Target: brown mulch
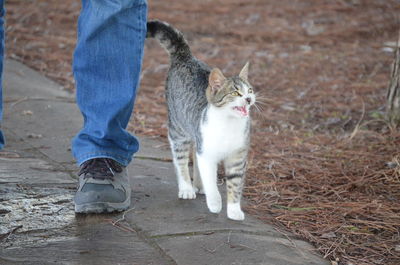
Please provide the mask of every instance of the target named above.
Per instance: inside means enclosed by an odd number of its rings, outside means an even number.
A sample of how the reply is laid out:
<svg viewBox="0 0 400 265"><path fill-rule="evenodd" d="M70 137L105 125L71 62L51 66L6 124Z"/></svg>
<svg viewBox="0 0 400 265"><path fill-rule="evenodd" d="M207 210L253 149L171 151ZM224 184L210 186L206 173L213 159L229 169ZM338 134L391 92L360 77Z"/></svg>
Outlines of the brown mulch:
<svg viewBox="0 0 400 265"><path fill-rule="evenodd" d="M237 73L248 59L251 64L250 77L259 94L258 110L253 115L252 149L245 195L249 202L245 210L267 222L274 223L311 242L333 264L400 264L400 132L389 126L384 118L386 89L390 74L390 65L393 59L393 43L398 37L400 5L396 0L379 1L375 0L265 0L167 1L155 0L149 2L149 18L157 18L170 22L183 31L196 55L210 65L220 67L227 75ZM29 65L61 84L65 89L73 91L74 87L70 64L75 43L75 27L81 2L74 0L58 1L11 0L6 2L7 12L7 55ZM166 134L166 111L163 86L169 58L155 41L147 41L141 85L130 130L138 134L164 138Z"/></svg>

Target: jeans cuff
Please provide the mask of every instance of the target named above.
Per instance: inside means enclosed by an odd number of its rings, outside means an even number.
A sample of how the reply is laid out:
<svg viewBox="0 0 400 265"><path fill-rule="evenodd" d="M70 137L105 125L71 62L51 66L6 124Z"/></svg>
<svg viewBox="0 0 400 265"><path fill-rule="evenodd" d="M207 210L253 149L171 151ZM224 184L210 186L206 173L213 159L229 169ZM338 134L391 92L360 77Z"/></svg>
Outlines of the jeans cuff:
<svg viewBox="0 0 400 265"><path fill-rule="evenodd" d="M85 162L91 159L98 158L109 158L114 160L121 164L121 165L126 166L131 162L133 154L132 155L122 156L119 154L103 151L97 151L95 152L86 153L84 154L76 157L76 159L78 166L82 165Z"/></svg>

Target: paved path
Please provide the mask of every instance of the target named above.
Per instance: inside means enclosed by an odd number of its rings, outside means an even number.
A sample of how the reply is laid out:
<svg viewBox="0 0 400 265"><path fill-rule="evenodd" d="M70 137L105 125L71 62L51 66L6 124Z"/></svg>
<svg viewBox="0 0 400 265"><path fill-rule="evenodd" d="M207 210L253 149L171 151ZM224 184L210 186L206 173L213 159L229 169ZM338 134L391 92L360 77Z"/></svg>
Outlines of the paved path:
<svg viewBox="0 0 400 265"><path fill-rule="evenodd" d="M129 167L132 185L132 208L123 214L81 216L73 213L72 199L76 185L76 167L70 153L70 140L78 130L82 122L72 95L61 90L59 86L23 65L14 61L7 61L5 66L4 97L5 104L3 128L7 139L7 146L0 154L0 264L140 264L178 264L187 265L208 264L257 264L288 265L329 264L320 257L312 254L312 245L280 233L272 227L248 216L244 222L229 221L224 213L217 215L208 212L204 196L191 200L179 200L169 151L165 144L146 138L141 139L141 150Z"/></svg>

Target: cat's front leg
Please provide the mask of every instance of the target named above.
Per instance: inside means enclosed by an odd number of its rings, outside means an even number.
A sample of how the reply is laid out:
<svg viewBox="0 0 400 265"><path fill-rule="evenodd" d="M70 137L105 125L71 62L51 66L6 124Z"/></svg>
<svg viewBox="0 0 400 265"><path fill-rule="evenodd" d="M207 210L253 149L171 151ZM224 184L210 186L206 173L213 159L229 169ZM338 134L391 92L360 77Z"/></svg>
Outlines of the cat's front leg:
<svg viewBox="0 0 400 265"><path fill-rule="evenodd" d="M233 153L225 159L224 163L226 176L227 194L227 215L229 219L236 220L244 220L245 215L241 209L240 201L241 201L242 192L245 176L247 156L247 149L242 149Z"/></svg>
<svg viewBox="0 0 400 265"><path fill-rule="evenodd" d="M222 208L222 201L221 196L218 189L217 182L217 162L203 154L201 155L197 154L197 163L200 175L202 182L203 189L206 197L207 205L209 209L212 213L219 213Z"/></svg>

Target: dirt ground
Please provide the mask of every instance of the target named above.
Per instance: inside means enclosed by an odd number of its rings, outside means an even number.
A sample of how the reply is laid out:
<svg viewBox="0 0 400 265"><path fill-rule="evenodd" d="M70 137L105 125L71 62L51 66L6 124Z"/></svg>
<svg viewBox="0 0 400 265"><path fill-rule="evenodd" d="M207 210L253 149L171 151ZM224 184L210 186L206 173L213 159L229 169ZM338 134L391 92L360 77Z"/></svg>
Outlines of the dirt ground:
<svg viewBox="0 0 400 265"><path fill-rule="evenodd" d="M252 146L245 195L249 202L246 211L270 223L275 223L283 231L290 231L314 244L320 253L334 264L400 264L400 133L386 122L384 113L387 88L399 29L400 2L396 0L217 0L194 1L190 0L170 1L153 0L149 2L149 17L164 20L174 25L184 33L195 55L209 64L221 68L226 75L237 74L246 61L250 61L250 79L258 94L258 109L253 109L252 134ZM80 7L79 0L23 0L8 0L7 5L7 56L25 63L61 84L67 90L74 91L71 63L75 40L75 29ZM146 43L141 85L129 130L135 133L166 139L166 108L164 98L164 82L169 61L166 53L154 40Z"/></svg>

